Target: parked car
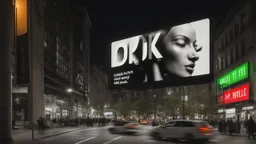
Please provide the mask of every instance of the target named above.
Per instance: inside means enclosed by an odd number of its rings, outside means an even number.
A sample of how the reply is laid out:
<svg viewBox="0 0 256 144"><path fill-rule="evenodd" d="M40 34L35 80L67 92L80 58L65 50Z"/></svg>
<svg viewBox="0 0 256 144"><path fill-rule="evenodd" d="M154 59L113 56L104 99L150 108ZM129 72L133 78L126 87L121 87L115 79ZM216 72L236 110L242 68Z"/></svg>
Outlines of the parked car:
<svg viewBox="0 0 256 144"><path fill-rule="evenodd" d="M108 130L112 133L139 133L140 127L139 123L135 122L127 121L112 121L110 126Z"/></svg>
<svg viewBox="0 0 256 144"><path fill-rule="evenodd" d="M173 120L171 121L166 123L160 126L155 127L150 133L151 136L158 139L163 139L180 140L195 141L199 141L206 142L214 138L215 136L214 130L212 126L210 126L208 122L199 120Z"/></svg>

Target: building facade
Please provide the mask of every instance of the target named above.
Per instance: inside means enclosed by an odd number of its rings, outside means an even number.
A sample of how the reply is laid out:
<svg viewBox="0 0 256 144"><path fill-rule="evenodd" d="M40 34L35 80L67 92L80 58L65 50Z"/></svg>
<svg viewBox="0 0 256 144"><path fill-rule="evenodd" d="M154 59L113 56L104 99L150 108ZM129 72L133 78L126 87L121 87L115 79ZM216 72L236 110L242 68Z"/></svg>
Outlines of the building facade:
<svg viewBox="0 0 256 144"><path fill-rule="evenodd" d="M229 11L225 19L219 27L214 41L215 59L215 78L217 79L225 74L230 71L236 68L244 63L249 62L250 65L254 65L254 69L251 66L248 80L241 83L241 84L248 83L250 84L249 99L245 101L222 105L220 105L221 109L219 111L224 117L229 118L238 118L241 120L245 120L249 117L256 114L255 108L256 109L255 103L256 97L255 92L255 84L256 76L255 78L256 50L256 44L255 39L256 35L256 22L255 24L256 16L256 0L245 0L243 1L238 1L235 7ZM218 97L220 89L219 86L216 86L216 80L213 85L213 89L216 89L216 96ZM230 90L235 87L230 85L226 90Z"/></svg>
<svg viewBox="0 0 256 144"><path fill-rule="evenodd" d="M44 51L45 71L44 75L45 81L45 99L50 101L46 108L46 115L51 118L73 118L86 116L87 110L86 104L87 92L89 83L88 79L89 75L88 71L89 57L89 36L91 24L88 14L85 8L72 4L70 0L62 1L55 0L57 1L46 1L44 8L44 44L45 46ZM65 92L67 89L71 89L75 92L69 93Z"/></svg>
<svg viewBox="0 0 256 144"><path fill-rule="evenodd" d="M95 110L94 114L92 111L91 114L93 116L103 116L105 111L112 111L113 104L114 100L108 88L108 78L106 73L99 67L95 65L92 65L90 71L90 106Z"/></svg>
<svg viewBox="0 0 256 144"><path fill-rule="evenodd" d="M87 100L89 88L89 51L90 31L91 25L89 16L85 8L73 4L71 0L55 0L51 1L44 0L40 1L27 1L28 5L28 13L29 25L28 30L30 33L30 59L31 86L27 85L18 85L16 76L18 71L16 68L15 49L13 53L13 102L14 114L17 120L24 120L33 118L34 122L41 116L45 116L48 119L85 117L88 111ZM73 89L71 93L67 93L67 89Z"/></svg>

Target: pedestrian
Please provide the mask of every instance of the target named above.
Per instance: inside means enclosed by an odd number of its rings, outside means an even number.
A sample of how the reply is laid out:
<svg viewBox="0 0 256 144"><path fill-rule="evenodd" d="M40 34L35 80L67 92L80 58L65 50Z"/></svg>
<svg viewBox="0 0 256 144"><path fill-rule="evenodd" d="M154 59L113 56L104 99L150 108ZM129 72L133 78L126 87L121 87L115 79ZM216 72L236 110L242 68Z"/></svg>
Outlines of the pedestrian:
<svg viewBox="0 0 256 144"><path fill-rule="evenodd" d="M42 135L44 132L46 121L47 120L43 117L42 116L40 123L41 125Z"/></svg>
<svg viewBox="0 0 256 144"><path fill-rule="evenodd" d="M224 118L223 120L222 126L223 130L223 134L226 134L227 132L227 122Z"/></svg>
<svg viewBox="0 0 256 144"><path fill-rule="evenodd" d="M253 119L252 118L251 116L250 119L249 118L247 126L248 128L248 138L250 141L250 137L252 134L253 139L256 140L254 133L256 130L256 125Z"/></svg>
<svg viewBox="0 0 256 144"><path fill-rule="evenodd" d="M240 134L241 124L238 118L237 117L236 126L236 133Z"/></svg>
<svg viewBox="0 0 256 144"><path fill-rule="evenodd" d="M37 121L39 132L40 134L41 132L41 120L42 118L41 115Z"/></svg>
<svg viewBox="0 0 256 144"><path fill-rule="evenodd" d="M230 137L232 134L233 133L234 133L236 129L236 126L233 120L231 118L230 123L230 132L229 130Z"/></svg>
<svg viewBox="0 0 256 144"><path fill-rule="evenodd" d="M220 120L219 123L218 128L218 132L219 130L220 134L223 134L224 131L223 126L224 128L223 124L224 126L223 120Z"/></svg>

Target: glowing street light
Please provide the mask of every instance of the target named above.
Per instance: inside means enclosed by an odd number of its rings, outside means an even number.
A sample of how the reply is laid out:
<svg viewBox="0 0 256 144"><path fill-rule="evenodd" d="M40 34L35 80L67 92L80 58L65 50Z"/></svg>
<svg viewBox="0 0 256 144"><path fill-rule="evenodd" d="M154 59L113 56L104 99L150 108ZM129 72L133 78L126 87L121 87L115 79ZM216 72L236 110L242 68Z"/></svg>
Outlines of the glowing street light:
<svg viewBox="0 0 256 144"><path fill-rule="evenodd" d="M82 96L84 96L84 95L78 92L71 88L67 88L69 89L66 89L66 92L70 93L74 92Z"/></svg>
<svg viewBox="0 0 256 144"><path fill-rule="evenodd" d="M66 90L66 91L70 93L73 92L73 89L69 88Z"/></svg>

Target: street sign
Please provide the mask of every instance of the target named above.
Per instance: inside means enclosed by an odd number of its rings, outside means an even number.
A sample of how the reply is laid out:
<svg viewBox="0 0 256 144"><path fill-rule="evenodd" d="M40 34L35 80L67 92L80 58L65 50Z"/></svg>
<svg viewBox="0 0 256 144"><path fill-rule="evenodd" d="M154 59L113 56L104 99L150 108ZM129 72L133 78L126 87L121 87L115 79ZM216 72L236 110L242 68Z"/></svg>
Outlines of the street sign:
<svg viewBox="0 0 256 144"><path fill-rule="evenodd" d="M217 84L218 88L220 85L223 89L224 88L231 85L244 79L248 78L249 72L249 63L247 62L243 64L238 67L227 73L221 77L217 79Z"/></svg>

